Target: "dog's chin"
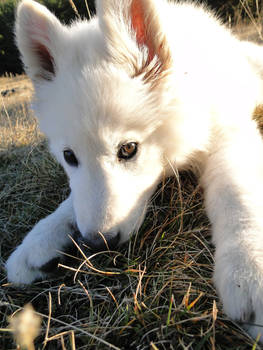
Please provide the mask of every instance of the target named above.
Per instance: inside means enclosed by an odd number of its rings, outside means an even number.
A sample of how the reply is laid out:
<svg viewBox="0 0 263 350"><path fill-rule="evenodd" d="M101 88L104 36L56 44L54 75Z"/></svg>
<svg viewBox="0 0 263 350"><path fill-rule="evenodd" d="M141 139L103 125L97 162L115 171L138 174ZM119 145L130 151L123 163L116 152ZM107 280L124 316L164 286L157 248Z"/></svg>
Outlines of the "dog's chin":
<svg viewBox="0 0 263 350"><path fill-rule="evenodd" d="M107 232L104 232L99 230L95 232L88 232L81 230L77 223L73 224L71 227L72 237L81 249L88 250L93 253L93 252L110 251L108 250L115 251L119 250L121 246L128 242L134 233L138 232L145 217L145 209L140 216L136 221L136 223L132 222L128 223L125 225L120 225L114 229Z"/></svg>
<svg viewBox="0 0 263 350"><path fill-rule="evenodd" d="M79 237L78 242L79 245L83 245L87 247L90 251L95 253L105 251L112 251L117 249L119 245L120 237L120 232L116 233L110 233L104 234L99 232L95 232L97 233L90 234L87 236L83 237L83 236Z"/></svg>
<svg viewBox="0 0 263 350"><path fill-rule="evenodd" d="M87 252L92 253L96 253L104 251L109 251L118 250L122 244L129 239L121 240L122 235L120 231L116 233L110 233L104 234L100 232L93 233L88 235L83 235L79 229L75 226L73 226L74 232L72 233L72 237L74 241L81 250L89 251Z"/></svg>
<svg viewBox="0 0 263 350"><path fill-rule="evenodd" d="M99 233L95 235L87 235L89 236L84 235L76 228L72 236L72 237L79 248L90 254L95 253L106 251L117 251L124 245L128 242L133 233L134 232L126 233L120 231L116 234L113 234L109 239L109 234L103 234Z"/></svg>

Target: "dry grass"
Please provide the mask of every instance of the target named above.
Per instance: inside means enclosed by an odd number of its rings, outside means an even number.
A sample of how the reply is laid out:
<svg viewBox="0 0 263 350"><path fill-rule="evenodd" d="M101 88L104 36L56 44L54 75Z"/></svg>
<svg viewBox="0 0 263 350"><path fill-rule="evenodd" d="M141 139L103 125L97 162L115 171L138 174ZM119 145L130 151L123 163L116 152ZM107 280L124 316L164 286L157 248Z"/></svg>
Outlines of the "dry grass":
<svg viewBox="0 0 263 350"><path fill-rule="evenodd" d="M37 313L43 318L40 334L35 341L35 349L44 349L159 349L229 349L260 349L243 330L224 315L212 282L213 258L213 248L210 242L210 227L203 208L202 193L192 173L180 173L180 187L177 180L170 178L160 185L154 197L146 219L139 233L119 252L110 252L87 258L80 252L59 268L60 274L48 280L36 283L26 288L16 288L7 283L4 267L4 262L14 248L38 220L51 212L66 196L68 192L67 180L63 171L48 153L45 141L37 129L36 122L28 106L32 93L31 85L25 77L0 78L0 90L16 89L8 96L2 97L0 121L0 203L1 254L0 328L7 329L0 332L0 349L13 349L15 346L9 331L8 317L28 303L32 303ZM260 119L261 113L259 109L256 116Z"/></svg>
<svg viewBox="0 0 263 350"><path fill-rule="evenodd" d="M240 39L244 40L253 41L257 43L261 43L262 45L263 39L263 24L262 20L263 12L262 2L259 0L249 1L251 0L239 0L239 4L233 4L234 13L233 17L228 17L228 24L231 29L237 34ZM225 7L223 5L221 10L224 14ZM229 3L225 6L229 7Z"/></svg>

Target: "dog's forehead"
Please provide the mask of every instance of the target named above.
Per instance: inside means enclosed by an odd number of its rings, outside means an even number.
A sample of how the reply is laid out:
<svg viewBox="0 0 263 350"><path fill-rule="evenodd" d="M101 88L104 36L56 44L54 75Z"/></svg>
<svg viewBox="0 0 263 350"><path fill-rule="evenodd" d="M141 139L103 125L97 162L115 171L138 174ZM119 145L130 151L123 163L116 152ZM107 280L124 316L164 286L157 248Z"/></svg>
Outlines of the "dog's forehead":
<svg viewBox="0 0 263 350"><path fill-rule="evenodd" d="M55 80L42 88L38 95L39 101L37 108L39 112L41 129L48 136L51 141L61 138L61 144L72 147L80 144L89 148L93 147L98 152L108 153L118 146L121 142L130 141L142 141L152 133L160 123L159 113L147 88L140 80L129 77L126 72L103 63L100 67L83 66L74 68L75 70L65 71L61 70ZM40 101L50 101L46 103Z"/></svg>
<svg viewBox="0 0 263 350"><path fill-rule="evenodd" d="M148 133L158 121L156 117L156 107L153 103L153 97L149 94L149 90L140 79L131 78L125 71L107 64L104 64L99 67L85 67L80 71L77 79L72 77L71 80L75 80L70 92L71 98L67 103L73 103L73 107L81 115L77 116L83 121L83 126L86 132L99 133L102 131L115 134L128 132L131 130L143 131Z"/></svg>

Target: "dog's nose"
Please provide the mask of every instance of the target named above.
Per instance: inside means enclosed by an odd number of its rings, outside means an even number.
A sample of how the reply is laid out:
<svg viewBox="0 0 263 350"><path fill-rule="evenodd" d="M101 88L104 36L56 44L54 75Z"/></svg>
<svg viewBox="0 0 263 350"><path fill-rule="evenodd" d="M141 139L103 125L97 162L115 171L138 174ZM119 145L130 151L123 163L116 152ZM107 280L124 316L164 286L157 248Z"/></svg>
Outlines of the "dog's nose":
<svg viewBox="0 0 263 350"><path fill-rule="evenodd" d="M94 233L89 235L84 238L82 236L78 238L78 244L81 246L83 244L89 248L94 252L97 252L109 250L114 250L117 246L120 240L120 231L116 234L110 233L103 234L99 232L98 233Z"/></svg>

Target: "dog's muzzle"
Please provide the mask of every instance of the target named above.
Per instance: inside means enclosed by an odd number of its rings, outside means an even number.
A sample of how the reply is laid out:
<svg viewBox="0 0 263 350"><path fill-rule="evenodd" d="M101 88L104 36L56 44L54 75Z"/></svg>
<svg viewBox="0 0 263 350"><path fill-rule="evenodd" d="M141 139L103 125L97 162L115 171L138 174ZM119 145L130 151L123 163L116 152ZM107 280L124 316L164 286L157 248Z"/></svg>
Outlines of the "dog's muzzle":
<svg viewBox="0 0 263 350"><path fill-rule="evenodd" d="M113 250L118 246L120 239L120 231L116 234L110 233L103 234L99 232L91 234L84 238L81 235L77 237L77 241L81 248L82 244L83 245L90 249L93 252L99 252L104 251Z"/></svg>

